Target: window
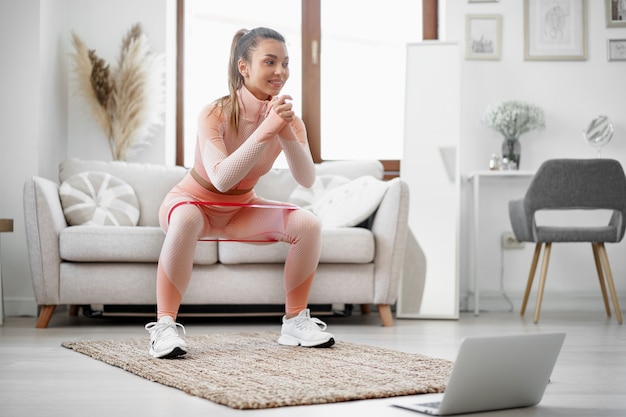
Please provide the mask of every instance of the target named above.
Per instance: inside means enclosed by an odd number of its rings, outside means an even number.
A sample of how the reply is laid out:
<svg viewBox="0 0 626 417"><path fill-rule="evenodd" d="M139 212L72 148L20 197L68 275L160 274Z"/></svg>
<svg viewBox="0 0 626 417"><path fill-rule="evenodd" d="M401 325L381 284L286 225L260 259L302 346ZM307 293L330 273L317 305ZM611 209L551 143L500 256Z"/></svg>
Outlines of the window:
<svg viewBox="0 0 626 417"><path fill-rule="evenodd" d="M379 4L354 0L335 2L316 0L268 0L261 2L253 0L233 0L228 3L202 0L179 0L179 15L184 11L184 20L179 19L179 24L184 27L184 42L179 42L179 46L184 52L184 66L179 62L179 70L184 67L184 90L181 98L179 91L179 107L184 109L179 116L177 163L187 166L192 165L195 140L196 116L203 105L227 93L227 81L226 70L231 39L235 31L243 27L268 26L279 30L287 39L292 69L290 79L283 92L293 95L297 114L304 114L299 110L306 99L313 107L319 103L321 117L305 118L312 149L317 149L322 159L371 159L392 160L397 171L402 152L404 108L405 50L407 42L419 41L422 37L422 6L424 10L424 33L436 33L428 39L436 38L437 0L388 0ZM321 92L308 88L304 97L301 92L301 69L310 74L302 63L302 38L308 39L322 31L322 45L319 45L321 69ZM301 24L304 5L307 12L304 19L308 18L310 9L320 8L320 22L308 21ZM180 146L184 140L184 158Z"/></svg>
<svg viewBox="0 0 626 417"><path fill-rule="evenodd" d="M344 159L401 159L404 136L404 100L406 43L421 40L421 1L411 0L387 0L383 2L365 2L358 0L343 0L334 2L326 1L321 3L321 32L322 36L321 71L321 155L323 160Z"/></svg>

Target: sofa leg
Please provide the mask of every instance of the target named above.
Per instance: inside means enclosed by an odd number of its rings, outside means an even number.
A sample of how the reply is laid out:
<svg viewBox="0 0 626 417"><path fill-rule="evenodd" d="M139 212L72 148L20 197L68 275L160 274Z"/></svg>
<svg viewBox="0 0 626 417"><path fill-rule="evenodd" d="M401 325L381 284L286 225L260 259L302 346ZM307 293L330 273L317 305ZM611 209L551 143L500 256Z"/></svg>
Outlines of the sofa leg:
<svg viewBox="0 0 626 417"><path fill-rule="evenodd" d="M371 313L371 305L369 304L361 304L360 307L361 312L363 315L367 315Z"/></svg>
<svg viewBox="0 0 626 417"><path fill-rule="evenodd" d="M393 327L394 323L393 322L393 318L391 310L391 306L388 304L378 304L377 307L384 327Z"/></svg>
<svg viewBox="0 0 626 417"><path fill-rule="evenodd" d="M56 305L42 305L41 308L38 319L36 324L36 328L47 328L51 318L55 310Z"/></svg>
<svg viewBox="0 0 626 417"><path fill-rule="evenodd" d="M69 306L69 316L71 316L73 317L78 315L79 310L79 306L73 304Z"/></svg>

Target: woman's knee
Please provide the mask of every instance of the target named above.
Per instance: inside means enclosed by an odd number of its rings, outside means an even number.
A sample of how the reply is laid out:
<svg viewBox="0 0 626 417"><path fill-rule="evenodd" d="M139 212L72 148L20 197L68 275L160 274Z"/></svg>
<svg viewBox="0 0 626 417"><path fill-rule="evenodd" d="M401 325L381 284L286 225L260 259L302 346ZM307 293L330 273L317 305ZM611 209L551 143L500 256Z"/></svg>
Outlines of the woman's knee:
<svg viewBox="0 0 626 417"><path fill-rule="evenodd" d="M174 229L179 232L197 234L201 231L204 225L204 221L203 216L199 208L194 205L183 205L167 210L167 215L161 215L160 218L161 227L167 231Z"/></svg>
<svg viewBox="0 0 626 417"><path fill-rule="evenodd" d="M310 212L306 210L295 210L291 215L289 220L290 226L294 227L297 234L310 237L317 237L321 236L321 224L320 220L317 216Z"/></svg>

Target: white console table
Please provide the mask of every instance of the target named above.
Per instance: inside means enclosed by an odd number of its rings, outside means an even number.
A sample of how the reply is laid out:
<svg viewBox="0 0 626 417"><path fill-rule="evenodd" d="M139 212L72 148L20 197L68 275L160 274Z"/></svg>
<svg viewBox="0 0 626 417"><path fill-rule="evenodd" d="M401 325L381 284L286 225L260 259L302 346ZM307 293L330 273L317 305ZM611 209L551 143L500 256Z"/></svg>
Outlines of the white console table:
<svg viewBox="0 0 626 417"><path fill-rule="evenodd" d="M0 325L2 325L4 321L4 306L3 302L2 281L1 255L0 251ZM0 219L0 233L5 232L13 232L13 219Z"/></svg>
<svg viewBox="0 0 626 417"><path fill-rule="evenodd" d="M480 214L481 202L481 188L487 186L495 181L500 185L519 182L529 183L534 175L533 171L509 170L485 170L483 171L474 171L468 176L468 180L472 186L472 194L473 204L471 228L470 269L470 276L473 283L474 309L474 314L479 316L480 282L480 278L478 272L478 256L480 247L479 232L481 229L481 218Z"/></svg>

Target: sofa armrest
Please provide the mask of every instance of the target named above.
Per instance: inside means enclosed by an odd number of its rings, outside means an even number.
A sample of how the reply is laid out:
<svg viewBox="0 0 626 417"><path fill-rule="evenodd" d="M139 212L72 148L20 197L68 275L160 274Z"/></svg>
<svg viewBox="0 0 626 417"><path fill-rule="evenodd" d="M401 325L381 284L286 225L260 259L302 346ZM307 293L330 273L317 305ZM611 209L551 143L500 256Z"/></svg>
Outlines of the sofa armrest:
<svg viewBox="0 0 626 417"><path fill-rule="evenodd" d="M388 188L374 216L371 229L374 235L376 248L375 257L375 277L374 304L393 304L397 301L399 284L402 274L408 229L409 193L408 186L405 181L399 178L390 179Z"/></svg>
<svg viewBox="0 0 626 417"><path fill-rule="evenodd" d="M39 177L34 177L27 180L24 186L23 200L24 208L26 239L35 298L38 305L54 305L59 304L59 273L61 260L59 250L59 233L68 226L62 208L58 192L59 186L53 181Z"/></svg>

